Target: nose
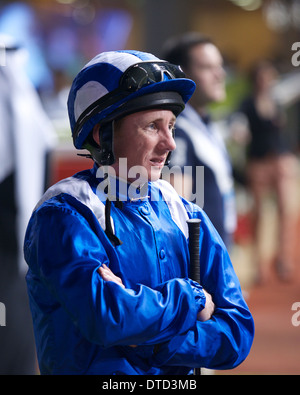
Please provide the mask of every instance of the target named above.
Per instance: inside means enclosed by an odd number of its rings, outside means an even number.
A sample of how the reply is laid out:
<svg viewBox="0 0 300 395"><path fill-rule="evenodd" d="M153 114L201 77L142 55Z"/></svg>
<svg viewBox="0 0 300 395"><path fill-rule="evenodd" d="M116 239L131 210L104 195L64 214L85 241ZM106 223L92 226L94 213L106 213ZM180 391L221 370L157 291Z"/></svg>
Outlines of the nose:
<svg viewBox="0 0 300 395"><path fill-rule="evenodd" d="M163 150L167 152L169 152L175 150L176 146L176 144L173 136L173 132L170 131L169 128L165 128L162 132L160 138L159 147Z"/></svg>

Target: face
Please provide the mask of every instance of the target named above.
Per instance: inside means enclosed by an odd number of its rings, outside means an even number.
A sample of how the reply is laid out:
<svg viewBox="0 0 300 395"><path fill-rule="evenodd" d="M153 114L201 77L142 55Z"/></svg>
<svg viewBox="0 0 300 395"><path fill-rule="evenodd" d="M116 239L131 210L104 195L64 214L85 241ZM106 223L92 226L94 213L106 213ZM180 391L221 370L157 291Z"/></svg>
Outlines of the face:
<svg viewBox="0 0 300 395"><path fill-rule="evenodd" d="M215 45L209 43L207 44L200 44L192 48L190 52L190 61L188 69L185 73L196 82L196 90L191 100L197 106L204 106L212 102L219 102L225 99L226 94L225 91L225 72L223 66L223 60L221 54Z"/></svg>
<svg viewBox="0 0 300 395"><path fill-rule="evenodd" d="M175 149L176 146L173 137L173 131L176 119L175 115L170 110L148 110L139 112L126 116L116 123L114 137L114 151L116 158L116 162L112 165L118 177L126 178L130 183L138 179L145 181L154 181L158 180L169 152ZM124 174L124 170L120 161L121 158L127 158L127 170L128 174Z"/></svg>
<svg viewBox="0 0 300 395"><path fill-rule="evenodd" d="M278 76L276 69L274 68L270 65L266 65L261 67L261 69L257 72L256 79L256 88L261 91L267 91L274 86L275 83Z"/></svg>

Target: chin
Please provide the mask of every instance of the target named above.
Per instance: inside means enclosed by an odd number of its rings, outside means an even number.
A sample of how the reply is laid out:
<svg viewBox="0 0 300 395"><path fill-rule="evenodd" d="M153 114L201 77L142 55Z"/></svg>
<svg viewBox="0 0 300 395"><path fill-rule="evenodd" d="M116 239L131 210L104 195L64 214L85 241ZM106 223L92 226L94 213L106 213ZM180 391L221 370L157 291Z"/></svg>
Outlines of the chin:
<svg viewBox="0 0 300 395"><path fill-rule="evenodd" d="M161 176L162 169L152 169L150 178L148 179L151 180L153 182L159 180Z"/></svg>

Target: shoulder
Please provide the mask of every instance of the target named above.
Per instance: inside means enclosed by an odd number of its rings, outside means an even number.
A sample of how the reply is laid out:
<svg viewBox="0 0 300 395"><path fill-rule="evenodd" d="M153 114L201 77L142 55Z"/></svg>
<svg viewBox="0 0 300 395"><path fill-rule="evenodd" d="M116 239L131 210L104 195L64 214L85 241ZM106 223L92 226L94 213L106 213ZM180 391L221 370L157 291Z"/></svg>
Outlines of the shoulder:
<svg viewBox="0 0 300 395"><path fill-rule="evenodd" d="M70 177L64 179L56 183L49 188L47 190L37 204L34 210L35 210L45 203L47 201L54 197L64 193L75 197L79 197L83 198L88 192L91 188L88 181L89 177L87 171L76 173L76 174Z"/></svg>
<svg viewBox="0 0 300 395"><path fill-rule="evenodd" d="M79 213L83 215L90 215L91 211L96 217L103 229L105 225L105 204L98 198L94 185L95 177L93 177L90 171L83 171L60 181L48 189L35 207L34 212L39 211L44 212L52 210L75 214Z"/></svg>
<svg viewBox="0 0 300 395"><path fill-rule="evenodd" d="M75 228L83 230L89 225L90 210L72 196L64 193L58 194L60 195L53 196L45 201L38 207L34 210L29 221L26 233L25 242L30 242L35 239L36 235L40 235L46 233L52 238L56 237L60 234L63 238L67 231L76 229Z"/></svg>

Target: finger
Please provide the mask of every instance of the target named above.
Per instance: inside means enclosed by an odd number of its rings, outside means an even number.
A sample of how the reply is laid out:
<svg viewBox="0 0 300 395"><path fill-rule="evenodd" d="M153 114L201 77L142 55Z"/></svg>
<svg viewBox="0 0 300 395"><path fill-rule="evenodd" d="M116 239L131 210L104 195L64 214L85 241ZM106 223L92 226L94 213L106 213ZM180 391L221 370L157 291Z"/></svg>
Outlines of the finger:
<svg viewBox="0 0 300 395"><path fill-rule="evenodd" d="M100 274L103 279L107 281L116 281L115 276L111 273L107 271L103 270L105 269L100 269Z"/></svg>
<svg viewBox="0 0 300 395"><path fill-rule="evenodd" d="M98 272L103 275L113 275L112 271L104 264L98 268Z"/></svg>
<svg viewBox="0 0 300 395"><path fill-rule="evenodd" d="M126 288L125 287L122 282L121 278L113 274L113 273L107 266L103 264L102 266L98 268L98 272L104 281L111 281L116 283L124 288Z"/></svg>
<svg viewBox="0 0 300 395"><path fill-rule="evenodd" d="M117 276L111 271L109 267L107 267L104 263L102 266L103 270L103 274L104 273L111 278L116 281L120 283L122 283L122 282L121 278Z"/></svg>
<svg viewBox="0 0 300 395"><path fill-rule="evenodd" d="M109 280L107 279L110 279L112 275L111 272L110 272L104 268L103 267L99 267L97 271L98 271L98 272L102 278L103 279L107 281Z"/></svg>

